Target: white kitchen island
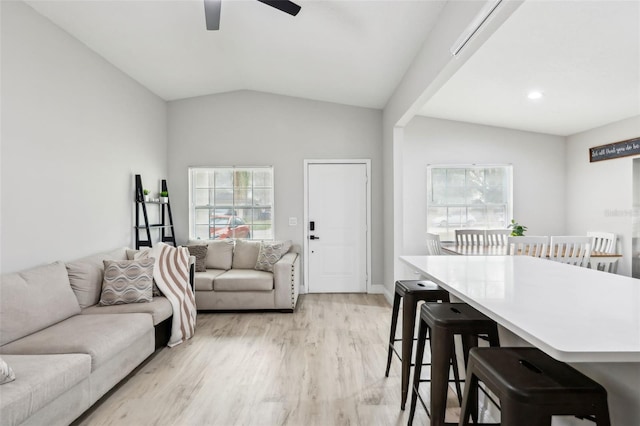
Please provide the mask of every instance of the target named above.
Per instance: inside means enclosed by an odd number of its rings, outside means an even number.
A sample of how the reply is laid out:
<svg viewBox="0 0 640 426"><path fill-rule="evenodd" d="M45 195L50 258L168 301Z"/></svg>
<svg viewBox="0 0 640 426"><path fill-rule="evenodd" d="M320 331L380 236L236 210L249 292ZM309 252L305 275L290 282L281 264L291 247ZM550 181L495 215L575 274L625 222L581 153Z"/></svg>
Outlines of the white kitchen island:
<svg viewBox="0 0 640 426"><path fill-rule="evenodd" d="M567 362L607 388L612 422L613 426L640 426L640 280L526 256L402 256L402 260L424 277L437 283L457 298L475 307L517 337L510 339L511 333L504 333L503 345L519 345L528 344L539 348L556 359ZM594 424L568 418L554 419L554 425Z"/></svg>

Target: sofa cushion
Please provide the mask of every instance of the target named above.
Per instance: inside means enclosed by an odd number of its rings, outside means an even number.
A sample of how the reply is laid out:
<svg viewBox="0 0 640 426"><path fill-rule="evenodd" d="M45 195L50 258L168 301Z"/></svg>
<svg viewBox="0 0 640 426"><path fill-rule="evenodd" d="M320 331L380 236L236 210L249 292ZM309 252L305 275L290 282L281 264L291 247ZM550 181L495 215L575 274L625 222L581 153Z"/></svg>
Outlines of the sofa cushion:
<svg viewBox="0 0 640 426"><path fill-rule="evenodd" d="M39 410L82 381L88 379L91 369L91 357L86 354L63 354L59 355L5 355L6 360L14 367L18 380L0 387L0 425L12 425L21 423Z"/></svg>
<svg viewBox="0 0 640 426"><path fill-rule="evenodd" d="M206 271L206 266L205 262L207 257L208 246L201 244L194 245L188 245L187 247L189 251L190 255L195 257L195 272L202 272Z"/></svg>
<svg viewBox="0 0 640 426"><path fill-rule="evenodd" d="M282 256L288 252L291 246L291 240L285 241L262 241L261 243L257 263L256 261L255 269L269 272L273 272L273 265L280 260Z"/></svg>
<svg viewBox="0 0 640 426"><path fill-rule="evenodd" d="M0 346L43 329L79 313L80 309L78 302L70 286L65 266L61 261L52 264L34 268L24 271L0 276L0 340Z"/></svg>
<svg viewBox="0 0 640 426"><path fill-rule="evenodd" d="M104 260L104 278L102 287L102 291L99 304L103 306L134 303L147 303L151 301L152 297L152 292L153 274L155 259L152 258L136 260L122 260L118 261Z"/></svg>
<svg viewBox="0 0 640 426"><path fill-rule="evenodd" d="M237 240L233 254L232 269L254 269L256 265L260 248L261 241Z"/></svg>
<svg viewBox="0 0 640 426"><path fill-rule="evenodd" d="M7 363L7 362L0 357L0 385L11 382L11 381L15 380L15 374L13 370Z"/></svg>
<svg viewBox="0 0 640 426"><path fill-rule="evenodd" d="M214 279L225 272L225 270L215 269L208 269L204 272L199 272L194 275L195 287L195 291L213 291L214 287L213 288Z"/></svg>
<svg viewBox="0 0 640 426"><path fill-rule="evenodd" d="M92 372L138 340L153 328L153 323L151 315L143 313L111 315L107 314L99 315L77 315L30 335L0 347L0 354L59 354L82 353L91 355Z"/></svg>
<svg viewBox="0 0 640 426"><path fill-rule="evenodd" d="M234 244L233 240L224 239L226 240L209 241L208 246L207 255L205 264L207 269L218 269L227 270L232 267L232 263L234 251Z"/></svg>
<svg viewBox="0 0 640 426"><path fill-rule="evenodd" d="M273 290L273 274L269 272L259 271L252 269L232 269L222 274L214 279L214 291L269 291Z"/></svg>
<svg viewBox="0 0 640 426"><path fill-rule="evenodd" d="M121 305L104 306L96 305L83 309L81 313L84 315L107 314L138 313L146 313L152 315L154 326L172 316L173 310L171 304L167 298L163 296L154 297L150 302L146 303L120 304Z"/></svg>
<svg viewBox="0 0 640 426"><path fill-rule="evenodd" d="M80 307L83 308L97 304L99 301L102 287L104 271L103 260L127 260L127 253L126 248L121 248L110 252L97 254L73 261L66 264L70 283L79 303Z"/></svg>

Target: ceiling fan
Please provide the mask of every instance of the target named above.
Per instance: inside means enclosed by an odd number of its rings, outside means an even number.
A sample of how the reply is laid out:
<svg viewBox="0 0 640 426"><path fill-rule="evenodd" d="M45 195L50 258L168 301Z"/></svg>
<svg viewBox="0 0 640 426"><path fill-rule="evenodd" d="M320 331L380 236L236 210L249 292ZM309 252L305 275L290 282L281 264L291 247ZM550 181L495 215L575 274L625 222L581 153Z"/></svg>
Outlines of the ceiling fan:
<svg viewBox="0 0 640 426"><path fill-rule="evenodd" d="M219 30L221 6L222 0L204 0L206 25L207 30ZM257 0L260 2L268 5L293 16L297 15L301 8L300 6L288 0Z"/></svg>

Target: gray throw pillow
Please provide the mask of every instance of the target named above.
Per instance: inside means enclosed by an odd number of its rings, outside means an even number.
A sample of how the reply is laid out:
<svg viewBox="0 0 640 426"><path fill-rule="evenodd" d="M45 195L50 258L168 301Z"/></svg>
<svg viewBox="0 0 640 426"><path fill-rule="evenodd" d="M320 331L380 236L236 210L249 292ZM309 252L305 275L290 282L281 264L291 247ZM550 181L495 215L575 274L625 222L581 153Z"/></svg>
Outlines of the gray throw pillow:
<svg viewBox="0 0 640 426"><path fill-rule="evenodd" d="M194 256L196 258L195 267L195 272L206 272L206 266L205 261L207 256L208 246L206 245L189 245L187 247L189 251L190 255Z"/></svg>
<svg viewBox="0 0 640 426"><path fill-rule="evenodd" d="M0 385L10 382L14 380L15 380L15 375L13 371L9 365L1 358L0 359Z"/></svg>
<svg viewBox="0 0 640 426"><path fill-rule="evenodd" d="M257 261L255 267L256 270L272 272L276 262L280 260L282 256L288 252L291 246L291 241L262 241L261 243Z"/></svg>
<svg viewBox="0 0 640 426"><path fill-rule="evenodd" d="M118 261L104 260L104 279L100 301L100 305L104 306L131 303L143 303L152 301L152 293L153 273L155 258L146 258L148 259Z"/></svg>

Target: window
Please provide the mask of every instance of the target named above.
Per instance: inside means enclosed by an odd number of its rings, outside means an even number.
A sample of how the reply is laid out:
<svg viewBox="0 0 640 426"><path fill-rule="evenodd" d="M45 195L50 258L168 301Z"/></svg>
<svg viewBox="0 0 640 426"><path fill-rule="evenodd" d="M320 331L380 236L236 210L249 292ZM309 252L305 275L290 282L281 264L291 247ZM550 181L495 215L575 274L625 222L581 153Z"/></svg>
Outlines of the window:
<svg viewBox="0 0 640 426"><path fill-rule="evenodd" d="M510 222L512 214L512 166L506 165L464 165L460 166L429 166L427 174L427 232L440 234L442 240L454 240L454 229L472 228L477 229L487 229L506 228Z"/></svg>
<svg viewBox="0 0 640 426"><path fill-rule="evenodd" d="M190 239L215 239L232 238L270 240L274 239L273 224L273 167L217 167L213 168L189 168L190 205Z"/></svg>

